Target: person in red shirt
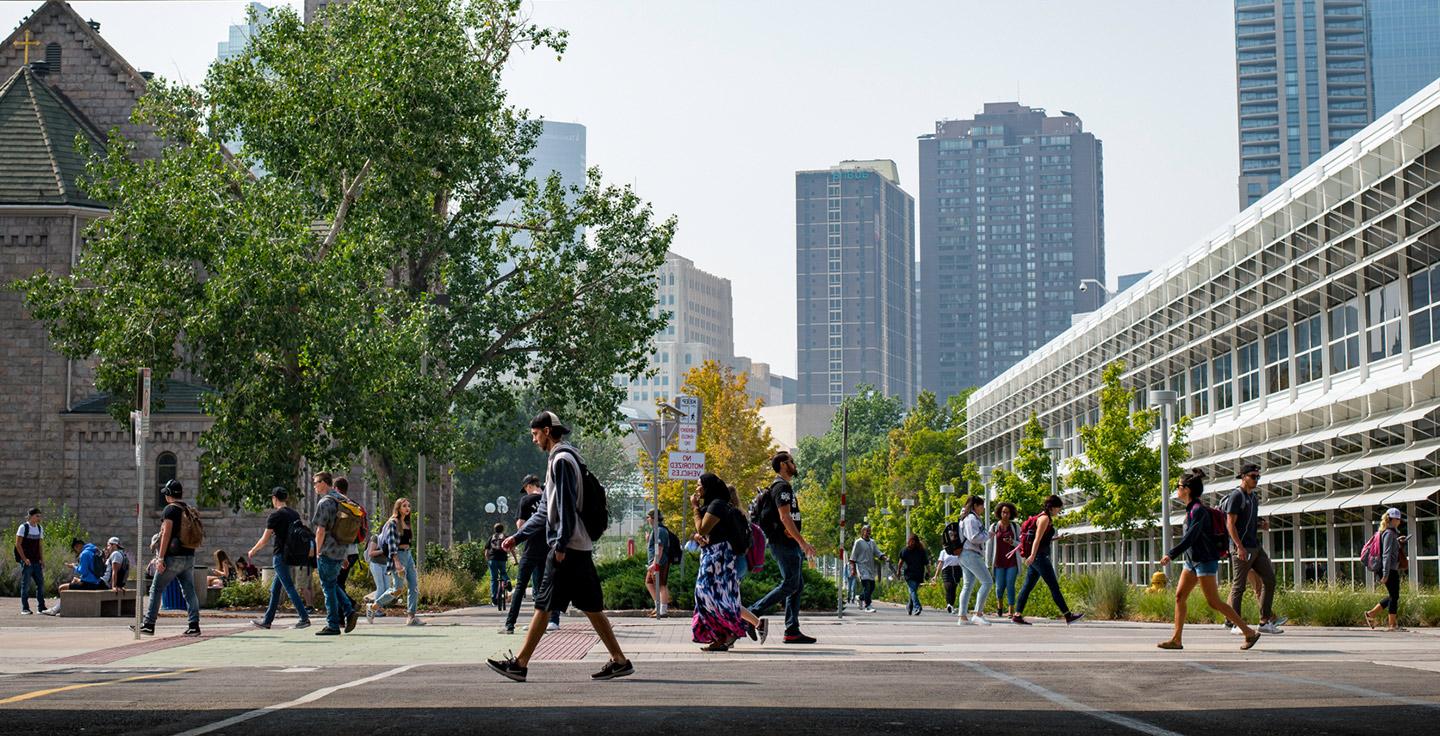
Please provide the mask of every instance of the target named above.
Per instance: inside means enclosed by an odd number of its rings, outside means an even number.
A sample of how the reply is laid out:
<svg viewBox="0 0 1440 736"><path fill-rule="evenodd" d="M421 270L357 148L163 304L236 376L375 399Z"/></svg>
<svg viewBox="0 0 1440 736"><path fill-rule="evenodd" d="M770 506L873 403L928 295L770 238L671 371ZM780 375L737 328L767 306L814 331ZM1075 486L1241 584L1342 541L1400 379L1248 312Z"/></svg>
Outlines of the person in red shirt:
<svg viewBox="0 0 1440 736"><path fill-rule="evenodd" d="M1016 520L1017 508L1009 502L1001 502L996 509L997 520L989 527L990 539L988 555L994 578L997 609L996 616L1015 616L1016 585L1019 567L1018 554L1015 550L1020 536L1020 525Z"/></svg>

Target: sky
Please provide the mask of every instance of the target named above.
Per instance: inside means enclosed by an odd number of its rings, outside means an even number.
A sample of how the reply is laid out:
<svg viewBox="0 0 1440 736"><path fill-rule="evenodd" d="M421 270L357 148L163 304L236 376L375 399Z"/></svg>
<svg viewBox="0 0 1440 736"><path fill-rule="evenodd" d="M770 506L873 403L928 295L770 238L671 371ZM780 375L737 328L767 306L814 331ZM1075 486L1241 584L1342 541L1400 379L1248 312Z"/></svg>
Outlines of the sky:
<svg viewBox="0 0 1440 736"><path fill-rule="evenodd" d="M917 136L933 131L936 120L971 117L988 101L1008 101L1077 114L1104 145L1107 280L1112 289L1117 275L1162 267L1219 230L1238 210L1232 1L1217 0L531 0L525 9L535 23L569 30L569 48L561 61L548 53L517 54L505 78L513 102L538 117L587 125L587 163L600 168L610 183L631 184L659 215L679 218L673 250L732 282L736 351L789 376L795 372L794 171L827 167L846 159L892 159L899 165L902 187L917 196ZM102 23L101 34L138 69L198 84L232 23L241 21L247 3L233 0L169 0L161 2L75 2L78 13ZM9 31L41 1L0 0L0 28Z"/></svg>

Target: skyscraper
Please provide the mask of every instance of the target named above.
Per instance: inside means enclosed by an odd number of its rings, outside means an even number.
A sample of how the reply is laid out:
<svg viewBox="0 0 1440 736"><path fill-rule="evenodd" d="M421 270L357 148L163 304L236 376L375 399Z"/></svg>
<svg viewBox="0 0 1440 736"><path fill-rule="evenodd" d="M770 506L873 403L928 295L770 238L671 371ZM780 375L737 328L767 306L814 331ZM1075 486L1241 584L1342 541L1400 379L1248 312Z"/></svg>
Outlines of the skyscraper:
<svg viewBox="0 0 1440 736"><path fill-rule="evenodd" d="M688 371L711 359L725 365L734 361L733 308L730 280L698 269L690 259L670 251L657 275L657 310L670 316L669 324L653 340L650 368L656 374L631 381L622 376L616 379L618 385L627 386L628 397L622 404L644 415L653 415L657 400L671 401L678 394Z"/></svg>
<svg viewBox="0 0 1440 736"><path fill-rule="evenodd" d="M270 8L257 2L252 2L247 5L246 22L230 25L227 40L217 43L217 61L225 61L239 55L244 52L252 37L256 35L260 29L267 25L272 21ZM256 19L254 23L249 22L249 13L253 9Z"/></svg>
<svg viewBox="0 0 1440 736"><path fill-rule="evenodd" d="M1015 102L987 103L974 119L937 121L935 132L919 138L921 243L920 310L924 316L920 338L924 387L943 400L968 387L982 385L1069 327L1071 314L1096 310L1105 300L1101 288L1078 289L1085 278L1105 282L1102 144L1072 112L1056 116Z"/></svg>
<svg viewBox="0 0 1440 736"><path fill-rule="evenodd" d="M530 179L539 183L542 188L553 173L559 174L561 184L567 188L573 186L583 188L586 180L586 128L583 124L543 120L541 132L529 153L532 163L527 174ZM496 216L501 220L508 220L518 209L521 204L513 199L501 204ZM515 236L518 242L528 243L528 233L519 233ZM565 200L573 205L575 196L567 196Z"/></svg>
<svg viewBox="0 0 1440 736"><path fill-rule="evenodd" d="M1235 0L1236 61L1240 152L1239 198L1242 208L1251 204L1440 75L1440 4L1433 0Z"/></svg>
<svg viewBox="0 0 1440 736"><path fill-rule="evenodd" d="M887 395L901 397L908 405L914 398L913 334L915 250L914 198L901 188L897 166L890 160L846 161L826 169L796 172L797 356L799 403L837 404L861 385L869 385Z"/></svg>

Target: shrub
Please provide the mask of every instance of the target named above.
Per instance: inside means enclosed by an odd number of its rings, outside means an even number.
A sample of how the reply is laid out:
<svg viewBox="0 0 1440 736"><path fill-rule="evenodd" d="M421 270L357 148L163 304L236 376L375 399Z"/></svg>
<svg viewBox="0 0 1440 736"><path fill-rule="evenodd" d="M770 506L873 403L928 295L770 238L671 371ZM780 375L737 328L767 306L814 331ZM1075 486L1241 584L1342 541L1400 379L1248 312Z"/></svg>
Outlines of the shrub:
<svg viewBox="0 0 1440 736"><path fill-rule="evenodd" d="M353 600L362 601L364 597L374 592L375 588L374 580L368 563L363 553L354 565L346 581L346 592Z"/></svg>
<svg viewBox="0 0 1440 736"><path fill-rule="evenodd" d="M269 602L269 586L264 585L260 580L246 582L237 582L220 589L218 596L218 605L223 608L244 608L249 609L266 607Z"/></svg>
<svg viewBox="0 0 1440 736"><path fill-rule="evenodd" d="M646 568L645 559L639 555L603 562L597 565L597 572L602 581L602 591L606 608L617 610L650 608L653 602L644 584ZM676 609L690 609L693 605L695 581L699 566L699 554L686 553L683 565L672 565L669 580L672 604ZM837 592L833 581L807 566L803 571L805 585L801 597L801 609L813 611L834 611ZM742 581L742 601L747 604L754 602L779 583L779 568L771 557L763 567Z"/></svg>
<svg viewBox="0 0 1440 736"><path fill-rule="evenodd" d="M1130 609L1131 586L1118 571L1104 570L1094 577L1087 591L1086 602L1093 617L1104 620L1120 620L1126 618Z"/></svg>
<svg viewBox="0 0 1440 736"><path fill-rule="evenodd" d="M478 602L475 583L466 573L452 570L426 570L419 577L420 603L435 606L450 606L465 605Z"/></svg>

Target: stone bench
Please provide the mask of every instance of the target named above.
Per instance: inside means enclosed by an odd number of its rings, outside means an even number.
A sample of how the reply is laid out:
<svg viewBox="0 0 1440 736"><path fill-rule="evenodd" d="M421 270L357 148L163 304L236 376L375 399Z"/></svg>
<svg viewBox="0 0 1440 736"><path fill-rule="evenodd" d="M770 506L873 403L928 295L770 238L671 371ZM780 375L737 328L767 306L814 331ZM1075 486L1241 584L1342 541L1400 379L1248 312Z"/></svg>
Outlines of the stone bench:
<svg viewBox="0 0 1440 736"><path fill-rule="evenodd" d="M119 592L108 590L66 590L60 592L61 605L60 610L60 617L133 617L135 613L135 591L132 589Z"/></svg>

